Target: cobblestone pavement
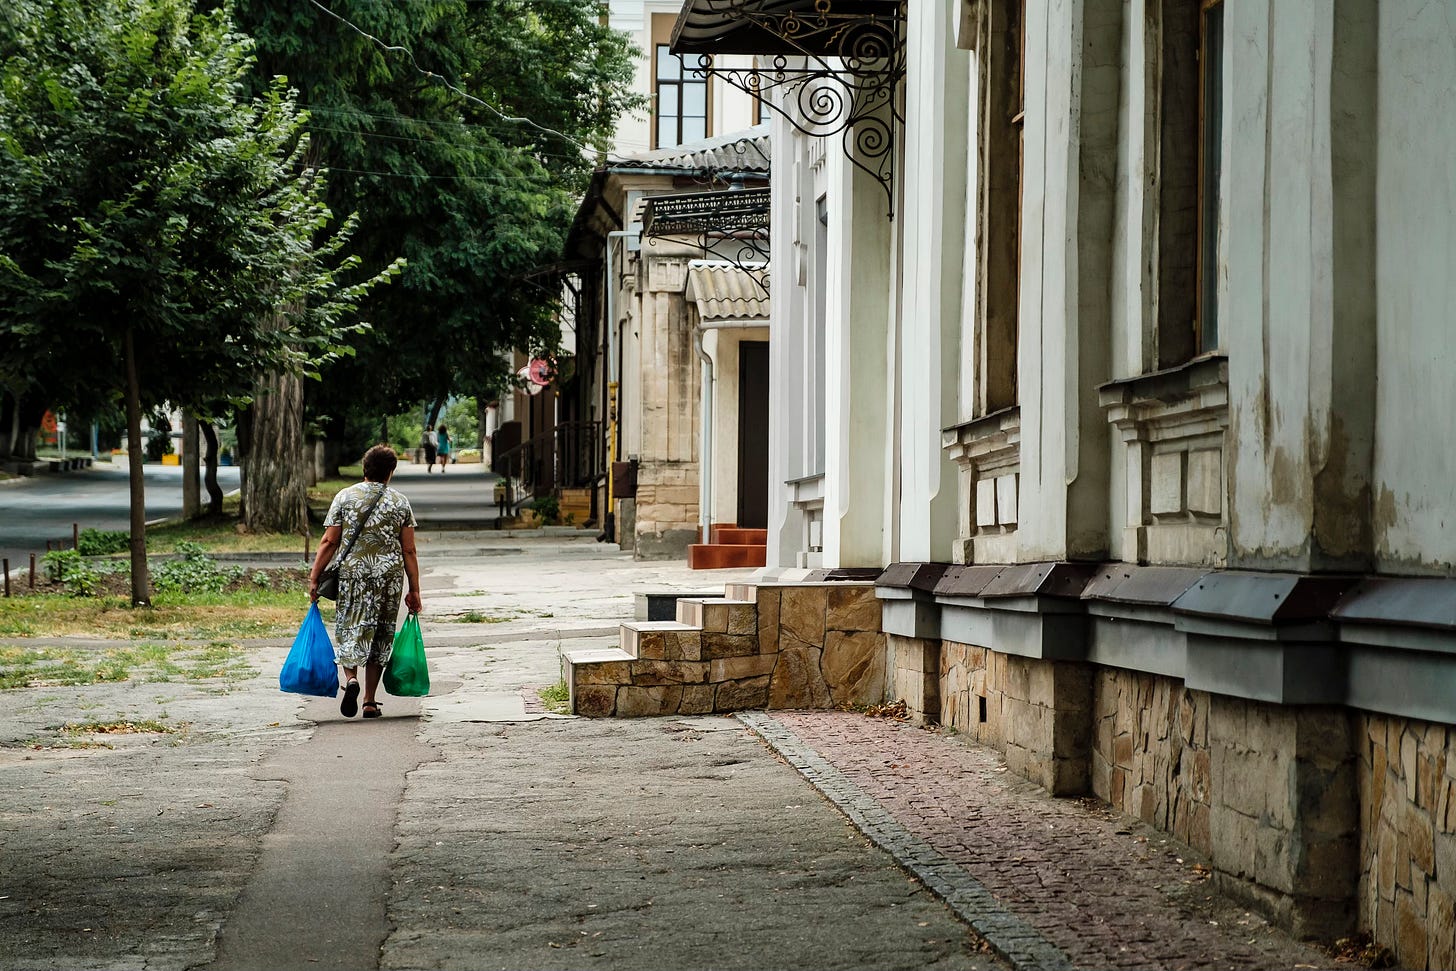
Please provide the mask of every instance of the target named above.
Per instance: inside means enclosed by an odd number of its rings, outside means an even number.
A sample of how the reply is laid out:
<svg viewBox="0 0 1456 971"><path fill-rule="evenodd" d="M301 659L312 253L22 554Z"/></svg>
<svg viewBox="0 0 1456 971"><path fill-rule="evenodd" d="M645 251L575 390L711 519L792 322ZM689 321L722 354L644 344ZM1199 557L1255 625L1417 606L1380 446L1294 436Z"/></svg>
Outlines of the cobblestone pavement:
<svg viewBox="0 0 1456 971"><path fill-rule="evenodd" d="M1030 926L1077 967L1219 969L1340 967L1328 954L1300 943L1216 892L1206 877L1206 864L1187 847L1092 800L1051 798L1041 788L1011 775L995 752L945 734L896 721L840 712L777 712L750 718L788 731L811 756L816 753L855 787L887 811L901 827L963 870L962 884L984 887L1004 909Z"/></svg>

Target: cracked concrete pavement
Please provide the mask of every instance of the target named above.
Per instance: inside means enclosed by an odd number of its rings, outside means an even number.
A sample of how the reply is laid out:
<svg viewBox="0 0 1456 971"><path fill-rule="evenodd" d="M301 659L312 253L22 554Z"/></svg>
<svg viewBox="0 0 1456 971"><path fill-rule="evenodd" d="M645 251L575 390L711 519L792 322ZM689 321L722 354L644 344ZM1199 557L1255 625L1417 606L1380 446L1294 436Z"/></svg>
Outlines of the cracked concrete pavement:
<svg viewBox="0 0 1456 971"><path fill-rule="evenodd" d="M279 693L275 681L288 641L241 642L254 673L235 680L25 688L6 692L0 739L0 968L179 968L276 966L372 968L783 967L997 967L999 963L946 907L874 848L796 774L731 718L602 723L547 717L529 702L532 687L556 682L563 646L611 641L639 589L714 587L747 571L717 571L708 583L678 563L641 564L585 535L524 537L486 533L422 534L426 641L436 693L418 703L386 698L382 722L343 721L332 704ZM67 721L161 720L173 733L108 736L112 749L50 747ZM271 945L231 947L246 932ZM369 838L353 816L367 805Z"/></svg>

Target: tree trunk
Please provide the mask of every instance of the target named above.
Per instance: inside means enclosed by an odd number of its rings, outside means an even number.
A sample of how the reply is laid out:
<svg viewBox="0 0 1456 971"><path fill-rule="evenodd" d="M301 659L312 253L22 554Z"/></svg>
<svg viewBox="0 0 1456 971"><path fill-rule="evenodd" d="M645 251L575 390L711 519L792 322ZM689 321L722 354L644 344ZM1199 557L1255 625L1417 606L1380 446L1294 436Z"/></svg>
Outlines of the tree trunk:
<svg viewBox="0 0 1456 971"><path fill-rule="evenodd" d="M325 433L323 466L320 472L320 477L326 479L336 479L341 477L340 469L342 450L342 443L345 433L345 421L340 417L331 417L328 421Z"/></svg>
<svg viewBox="0 0 1456 971"><path fill-rule="evenodd" d="M47 408L44 403L22 398L17 401L17 432L11 447L12 454L16 459L26 462L36 461L37 439Z"/></svg>
<svg viewBox="0 0 1456 971"><path fill-rule="evenodd" d="M317 485L319 477L318 470L320 447L320 440L316 438L307 438L304 443L303 456L303 462L305 473L305 482L306 488L310 489Z"/></svg>
<svg viewBox="0 0 1456 971"><path fill-rule="evenodd" d="M145 526L145 500L143 470L143 448L141 430L140 388L132 329L128 327L124 340L124 351L127 386L125 405L127 428L129 478L130 518L131 600L133 607L150 605Z"/></svg>
<svg viewBox="0 0 1456 971"><path fill-rule="evenodd" d="M198 419L189 414L184 414L181 463L183 474L182 489L183 503L182 514L185 520L195 518L201 513L199 466L199 452L200 440Z"/></svg>
<svg viewBox="0 0 1456 971"><path fill-rule="evenodd" d="M200 422L200 430L208 445L205 464L204 484L209 496L209 515L218 516L222 515L224 494L220 486L218 478L219 446L218 437L215 429L211 422Z"/></svg>
<svg viewBox="0 0 1456 971"><path fill-rule="evenodd" d="M307 498L302 379L291 375L272 375L261 380L255 387L245 463L246 475L243 486L244 524L251 531L301 534L307 527Z"/></svg>

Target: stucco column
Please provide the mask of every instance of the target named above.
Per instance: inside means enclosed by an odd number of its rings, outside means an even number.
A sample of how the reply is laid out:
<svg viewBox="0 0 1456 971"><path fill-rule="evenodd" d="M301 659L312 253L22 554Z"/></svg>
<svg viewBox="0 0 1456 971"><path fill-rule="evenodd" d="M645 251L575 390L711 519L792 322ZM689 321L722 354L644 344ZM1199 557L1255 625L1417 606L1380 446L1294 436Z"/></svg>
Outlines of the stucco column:
<svg viewBox="0 0 1456 971"><path fill-rule="evenodd" d="M899 522L899 560L950 562L958 528L958 485L956 468L942 450L941 429L957 422L963 268L967 233L965 160L971 149L968 96L968 52L954 46L950 6L938 0L911 0L907 32L906 123L904 133L903 195L899 218L903 220L902 283L899 356L901 400L898 429L901 470L897 515Z"/></svg>
<svg viewBox="0 0 1456 971"><path fill-rule="evenodd" d="M1045 68L1027 71L1018 354L1021 439L1019 555L1022 560L1089 559L1107 555L1109 434L1096 389L1110 373L1112 243L1113 237L1122 10L1121 0L1072 0L1054 9L1042 4L1027 4L1025 63Z"/></svg>
<svg viewBox="0 0 1456 971"><path fill-rule="evenodd" d="M1220 263L1229 269L1219 282L1220 332L1230 354L1230 566L1295 570L1361 570L1371 565L1370 485L1375 406L1375 171L1377 7L1373 0L1333 4L1249 6L1230 4L1225 15L1224 201Z"/></svg>
<svg viewBox="0 0 1456 971"><path fill-rule="evenodd" d="M884 472L889 426L885 411L887 375L887 330L890 302L889 248L891 235L884 190L880 183L848 161L836 140L830 143L827 178L830 201L826 346L826 414L837 417L826 429L826 451L823 562L825 567L881 567L882 539L885 527Z"/></svg>
<svg viewBox="0 0 1456 971"><path fill-rule="evenodd" d="M799 270L803 257L802 200L809 197L802 156L803 144L792 126L777 112L772 113L772 155L777 161L771 186L770 325L770 361L768 522L765 576L773 576L785 569L796 567L804 529L802 512L795 508L787 481L805 474L806 388L810 388L814 375L813 361L803 355L809 295Z"/></svg>

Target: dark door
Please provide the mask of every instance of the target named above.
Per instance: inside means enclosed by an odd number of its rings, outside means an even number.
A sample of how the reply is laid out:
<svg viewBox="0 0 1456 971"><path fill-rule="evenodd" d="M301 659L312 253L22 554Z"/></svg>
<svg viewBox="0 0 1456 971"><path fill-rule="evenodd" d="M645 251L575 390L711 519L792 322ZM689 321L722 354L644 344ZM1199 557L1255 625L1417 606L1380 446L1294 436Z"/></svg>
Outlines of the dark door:
<svg viewBox="0 0 1456 971"><path fill-rule="evenodd" d="M768 513L769 342L745 341L739 344L739 433L738 466L738 526L742 528L766 528Z"/></svg>

